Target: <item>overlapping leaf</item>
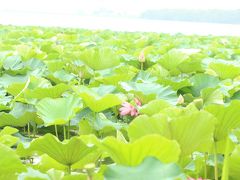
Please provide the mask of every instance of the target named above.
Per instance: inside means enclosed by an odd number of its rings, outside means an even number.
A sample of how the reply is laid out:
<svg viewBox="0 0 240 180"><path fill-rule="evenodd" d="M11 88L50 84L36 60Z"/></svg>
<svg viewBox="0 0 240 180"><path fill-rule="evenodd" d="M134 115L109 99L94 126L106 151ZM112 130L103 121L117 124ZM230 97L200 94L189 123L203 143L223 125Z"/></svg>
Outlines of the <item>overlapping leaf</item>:
<svg viewBox="0 0 240 180"><path fill-rule="evenodd" d="M70 119L74 117L77 111L81 109L81 106L80 99L74 96L67 96L69 97L53 99L54 98L45 98L39 101L36 106L37 112L37 114L41 117L44 122L45 126L48 126L58 124L66 124Z"/></svg>
<svg viewBox="0 0 240 180"><path fill-rule="evenodd" d="M103 141L101 146L103 150L107 152L112 159L117 163L122 165L135 166L140 164L143 160L145 158L149 156L153 156L165 163L173 162L177 162L179 157L180 151L180 150L179 146L177 142L173 140L170 140L159 135L149 135L141 138L131 143L126 143L116 139L112 137L108 137Z"/></svg>

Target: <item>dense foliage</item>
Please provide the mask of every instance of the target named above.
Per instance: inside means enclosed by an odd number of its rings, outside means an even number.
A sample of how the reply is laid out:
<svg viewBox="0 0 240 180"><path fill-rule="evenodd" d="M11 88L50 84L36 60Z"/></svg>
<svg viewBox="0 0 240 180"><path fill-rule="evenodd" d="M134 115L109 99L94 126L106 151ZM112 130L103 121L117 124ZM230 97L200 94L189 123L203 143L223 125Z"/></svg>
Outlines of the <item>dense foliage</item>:
<svg viewBox="0 0 240 180"><path fill-rule="evenodd" d="M190 36L149 33L132 33L53 28L0 26L0 157L0 179L92 179L101 180L136 179L153 180L162 179L166 180L179 179L225 179L238 180L240 175L240 38L236 37Z"/></svg>

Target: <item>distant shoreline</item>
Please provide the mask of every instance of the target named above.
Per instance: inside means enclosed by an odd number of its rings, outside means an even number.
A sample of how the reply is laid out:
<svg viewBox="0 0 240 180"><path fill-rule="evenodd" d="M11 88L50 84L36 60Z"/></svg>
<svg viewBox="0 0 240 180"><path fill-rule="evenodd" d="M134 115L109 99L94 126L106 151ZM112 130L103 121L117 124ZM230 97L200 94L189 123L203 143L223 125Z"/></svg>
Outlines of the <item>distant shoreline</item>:
<svg viewBox="0 0 240 180"><path fill-rule="evenodd" d="M240 25L232 24L203 23L178 21L170 21L154 20L135 18L121 18L105 17L83 16L67 14L56 14L34 13L20 13L0 12L0 24L5 25L33 26L58 27L78 28L98 30L103 30L107 29L115 31L124 31L133 32L137 31L142 32L149 32L168 33L173 34L180 33L188 35L206 35L229 36L240 36Z"/></svg>

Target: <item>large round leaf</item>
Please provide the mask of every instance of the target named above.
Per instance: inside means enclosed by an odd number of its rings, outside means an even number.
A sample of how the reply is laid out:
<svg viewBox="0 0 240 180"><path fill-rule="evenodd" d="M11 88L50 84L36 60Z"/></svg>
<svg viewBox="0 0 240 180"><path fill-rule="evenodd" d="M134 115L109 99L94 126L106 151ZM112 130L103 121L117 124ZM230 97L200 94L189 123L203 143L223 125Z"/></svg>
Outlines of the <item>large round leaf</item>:
<svg viewBox="0 0 240 180"><path fill-rule="evenodd" d="M27 90L25 94L25 97L28 98L34 98L41 99L47 97L53 98L57 98L61 96L63 93L69 89L71 88L67 85L65 84L60 83L62 84L58 84L55 86L50 87L46 88L43 88L39 87L32 90Z"/></svg>
<svg viewBox="0 0 240 180"><path fill-rule="evenodd" d="M181 170L177 165L173 163L169 164L165 164L153 157L148 157L139 165L135 167L124 166L120 165L112 165L107 167L109 168L105 171L104 176L106 180L123 180L121 179L127 180L131 180L135 179L142 180L149 180L147 179L156 180L162 179L165 180L171 180L175 179L182 180L186 179L185 175L181 172Z"/></svg>
<svg viewBox="0 0 240 180"><path fill-rule="evenodd" d="M32 150L36 150L46 154L60 163L66 165L66 166L70 166L85 157L88 153L92 152L95 148L93 147L89 147L78 138L76 137L70 138L72 139L65 141L67 142L60 142L56 137L51 134L47 134L35 140L31 143L31 146Z"/></svg>
<svg viewBox="0 0 240 180"><path fill-rule="evenodd" d="M0 144L0 173L1 171L0 178L2 179L6 178L10 175L14 175L15 173L19 173L25 171L25 167L24 166L21 162L19 158L13 150L6 146L2 144Z"/></svg>
<svg viewBox="0 0 240 180"><path fill-rule="evenodd" d="M180 70L178 67L179 65L188 59L188 55L187 55L176 49L173 49L169 51L163 55L159 61L159 62L165 69L169 70L172 75L175 75L180 74L181 71Z"/></svg>
<svg viewBox="0 0 240 180"><path fill-rule="evenodd" d="M0 131L0 143L1 143L9 147L10 147L17 143L18 139L17 137L11 136L19 131L18 130L18 129L6 126L5 128Z"/></svg>
<svg viewBox="0 0 240 180"><path fill-rule="evenodd" d="M217 119L217 122L214 135L216 141L221 140L222 140L226 138L230 131L236 128L240 127L240 113L239 109L240 105L240 101L238 100L234 100L228 105L219 105L215 104L207 106L205 109L209 112L213 114Z"/></svg>
<svg viewBox="0 0 240 180"><path fill-rule="evenodd" d="M13 126L17 127L18 126L22 127L26 125L27 123L31 121L34 121L39 124L43 123L38 119L38 118L36 114L35 109L32 105L19 103L15 103L15 104L12 110L8 113L4 112L0 112L0 126Z"/></svg>
<svg viewBox="0 0 240 180"><path fill-rule="evenodd" d="M218 61L211 62L209 65L210 68L215 71L220 78L223 79L231 78L232 79L239 75L240 75L240 65L233 62L229 61L218 60Z"/></svg>
<svg viewBox="0 0 240 180"><path fill-rule="evenodd" d="M151 101L147 104L146 104L140 108L139 112L142 114L145 114L150 116L158 113L165 108L167 108L171 107L171 104L166 101L159 99L161 100L155 100Z"/></svg>
<svg viewBox="0 0 240 180"><path fill-rule="evenodd" d="M76 112L81 108L80 99L74 96L67 96L69 97L53 99L51 98L45 98L39 101L36 106L37 110L37 114L41 117L44 122L45 126L48 126L56 124L63 124L67 123L70 119L74 117Z"/></svg>
<svg viewBox="0 0 240 180"><path fill-rule="evenodd" d="M206 88L201 91L201 96L203 100L204 105L213 104L224 104L223 99L224 99L224 95L223 94L219 89L215 88Z"/></svg>
<svg viewBox="0 0 240 180"><path fill-rule="evenodd" d="M229 159L229 173L230 177L232 177L234 179L238 179L240 176L240 170L239 172L240 166L240 145L239 145L237 146L236 146L234 150L230 156Z"/></svg>
<svg viewBox="0 0 240 180"><path fill-rule="evenodd" d="M141 163L145 157L152 156L153 156L165 163L173 162L177 162L180 153L180 149L178 144L176 141L168 139L159 135L149 135L143 137L139 139L134 142L130 143L123 142L113 137L108 137L103 141L101 146L103 150L109 154L109 155L116 163L124 165L133 166L137 165Z"/></svg>
<svg viewBox="0 0 240 180"><path fill-rule="evenodd" d="M155 99L162 99L172 104L176 104L177 102L177 97L176 92L172 90L169 86L163 86L159 84L153 83L139 83L131 82L125 83L127 82L122 82L121 84L124 90L128 92L130 92L134 94L142 100L140 101L147 102L148 102Z"/></svg>
<svg viewBox="0 0 240 180"><path fill-rule="evenodd" d="M12 76L7 74L3 74L0 78L0 85L4 85L2 86L7 87L13 83L23 83L27 81L28 77L28 75L20 75Z"/></svg>
<svg viewBox="0 0 240 180"><path fill-rule="evenodd" d="M119 95L115 94L112 93L114 92L116 88L113 86L102 86L95 88L88 88L84 86L78 86L73 87L73 89L84 101L89 108L93 111L96 112L100 112L107 109L120 104L125 100Z"/></svg>
<svg viewBox="0 0 240 180"><path fill-rule="evenodd" d="M218 78L210 75L204 74L197 74L193 76L190 80L192 82L193 86L191 88L192 94L195 96L199 96L202 89L209 87L216 87L219 83L220 82Z"/></svg>
<svg viewBox="0 0 240 180"><path fill-rule="evenodd" d="M82 52L80 56L80 59L90 67L95 70L98 70L110 68L116 66L120 63L120 59L116 53L111 49L109 48L104 47L102 48L97 48L87 49Z"/></svg>
<svg viewBox="0 0 240 180"><path fill-rule="evenodd" d="M181 148L182 155L187 155L191 153L196 150L201 150L200 146L213 142L213 134L215 118L209 113L202 111L198 112L192 112L194 113L189 112L185 114L176 113L176 117L171 117L167 114L161 113L162 114L157 114L151 117L145 115L135 118L129 126L128 130L129 136L131 140L135 140L146 135L153 134L160 134L169 138L174 139L178 142ZM174 114L174 108L169 110Z"/></svg>

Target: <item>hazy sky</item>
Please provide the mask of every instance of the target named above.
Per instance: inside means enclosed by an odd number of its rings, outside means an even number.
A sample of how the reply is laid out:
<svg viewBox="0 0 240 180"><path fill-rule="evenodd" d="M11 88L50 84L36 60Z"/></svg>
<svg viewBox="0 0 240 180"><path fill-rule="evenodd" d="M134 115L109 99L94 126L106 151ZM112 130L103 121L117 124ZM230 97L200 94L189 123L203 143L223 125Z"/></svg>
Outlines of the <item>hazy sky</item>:
<svg viewBox="0 0 240 180"><path fill-rule="evenodd" d="M147 9L159 9L166 8L177 9L181 8L188 9L240 9L240 0L1 0L0 11L5 10L35 11L46 12L52 12L56 13L61 12L71 13L80 12L90 13L97 10L102 8L107 9L118 12L125 12L129 14L136 14L143 11Z"/></svg>
<svg viewBox="0 0 240 180"><path fill-rule="evenodd" d="M195 24L183 22L165 22L134 18L125 18L126 17L138 17L143 12L150 9L227 9L225 10L234 9L240 9L240 0L0 0L0 24L24 25L39 26L52 26L73 27L91 29L108 29L122 31L149 31L171 33L198 34L205 35L209 34L222 35L239 35L240 29L240 25L233 25L199 24L195 23ZM115 12L111 15L124 18L115 18L91 17L96 11L102 11L100 12L108 11ZM90 17L76 16L82 13Z"/></svg>

